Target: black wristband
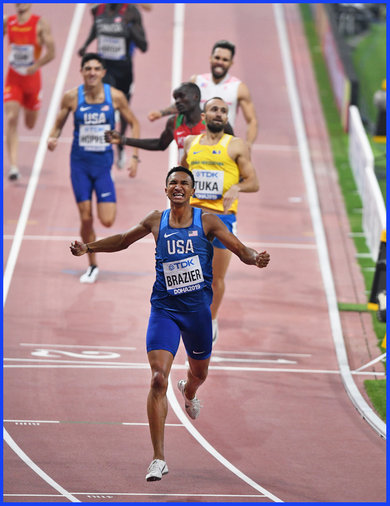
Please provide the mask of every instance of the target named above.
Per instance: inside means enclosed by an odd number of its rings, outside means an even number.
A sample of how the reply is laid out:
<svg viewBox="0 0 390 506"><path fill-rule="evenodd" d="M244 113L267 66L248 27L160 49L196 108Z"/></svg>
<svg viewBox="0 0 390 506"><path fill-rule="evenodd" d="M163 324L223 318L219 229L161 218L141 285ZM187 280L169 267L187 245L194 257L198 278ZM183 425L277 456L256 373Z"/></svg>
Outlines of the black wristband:
<svg viewBox="0 0 390 506"><path fill-rule="evenodd" d="M90 247L86 244L87 249L87 253L91 253L90 254L94 252L89 248Z"/></svg>
<svg viewBox="0 0 390 506"><path fill-rule="evenodd" d="M122 146L126 145L126 136L124 135L122 135L120 139L120 145Z"/></svg>

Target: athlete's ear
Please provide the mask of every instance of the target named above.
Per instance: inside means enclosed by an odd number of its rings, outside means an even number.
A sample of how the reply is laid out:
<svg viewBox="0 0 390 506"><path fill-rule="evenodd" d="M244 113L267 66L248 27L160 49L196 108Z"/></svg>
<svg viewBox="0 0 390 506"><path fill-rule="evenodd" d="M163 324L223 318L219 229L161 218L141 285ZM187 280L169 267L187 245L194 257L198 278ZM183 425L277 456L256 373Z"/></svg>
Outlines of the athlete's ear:
<svg viewBox="0 0 390 506"><path fill-rule="evenodd" d="M103 77L104 79L104 75L105 76L107 71L106 68L103 67L102 71Z"/></svg>
<svg viewBox="0 0 390 506"><path fill-rule="evenodd" d="M203 111L201 114L201 120L204 121L205 121L205 114Z"/></svg>

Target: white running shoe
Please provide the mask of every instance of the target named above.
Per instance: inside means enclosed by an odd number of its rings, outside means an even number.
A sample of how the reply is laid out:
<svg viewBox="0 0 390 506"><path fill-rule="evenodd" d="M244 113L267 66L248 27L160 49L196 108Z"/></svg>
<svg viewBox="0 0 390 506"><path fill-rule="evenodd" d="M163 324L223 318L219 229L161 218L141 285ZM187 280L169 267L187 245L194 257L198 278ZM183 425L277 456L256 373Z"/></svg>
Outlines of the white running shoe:
<svg viewBox="0 0 390 506"><path fill-rule="evenodd" d="M121 149L123 150L118 151L117 165L118 169L122 169L125 168L126 164L126 156L125 149Z"/></svg>
<svg viewBox="0 0 390 506"><path fill-rule="evenodd" d="M162 476L168 474L168 468L166 462L160 459L154 459L149 466L147 472L146 477L146 481L157 481L162 479Z"/></svg>
<svg viewBox="0 0 390 506"><path fill-rule="evenodd" d="M91 284L95 282L98 276L99 270L97 266L95 265L90 265L87 270L80 278L80 282L83 283L89 283Z"/></svg>
<svg viewBox="0 0 390 506"><path fill-rule="evenodd" d="M17 167L13 165L12 164L8 173L8 179L11 180L15 180L19 179L20 175L20 173Z"/></svg>
<svg viewBox="0 0 390 506"><path fill-rule="evenodd" d="M213 319L215 320L212 320L212 340L213 344L217 341L218 337L218 323L217 319Z"/></svg>
<svg viewBox="0 0 390 506"><path fill-rule="evenodd" d="M187 399L184 392L185 388L186 382L185 380L179 380L177 385L182 394L185 401L185 407L187 414L191 417L189 418L196 419L199 415L201 406L200 403L199 399L196 398L196 396L191 400Z"/></svg>

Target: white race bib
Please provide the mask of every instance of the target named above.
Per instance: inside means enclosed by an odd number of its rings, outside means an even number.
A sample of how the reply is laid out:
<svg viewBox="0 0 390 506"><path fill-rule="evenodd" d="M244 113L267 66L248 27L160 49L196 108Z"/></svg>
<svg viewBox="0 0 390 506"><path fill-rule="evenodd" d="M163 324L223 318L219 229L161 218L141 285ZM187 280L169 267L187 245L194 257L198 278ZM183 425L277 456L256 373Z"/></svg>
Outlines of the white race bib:
<svg viewBox="0 0 390 506"><path fill-rule="evenodd" d="M172 295L178 295L201 289L204 283L203 272L200 263L198 255L180 260L164 263L163 266L165 280L167 291Z"/></svg>
<svg viewBox="0 0 390 506"><path fill-rule="evenodd" d="M107 36L102 34L98 39L98 52L104 59L111 60L117 60L124 59L126 55L125 38Z"/></svg>
<svg viewBox="0 0 390 506"><path fill-rule="evenodd" d="M83 148L87 151L104 151L109 144L105 142L104 137L104 132L110 129L110 125L106 124L99 125L80 125L79 136L79 146Z"/></svg>
<svg viewBox="0 0 390 506"><path fill-rule="evenodd" d="M11 49L9 58L9 62L12 68L16 71L21 74L25 74L25 69L30 66L34 64L34 45L27 45L11 44Z"/></svg>
<svg viewBox="0 0 390 506"><path fill-rule="evenodd" d="M193 173L195 181L195 192L194 197L199 199L216 200L222 198L223 192L224 175L224 171L210 170L193 170Z"/></svg>

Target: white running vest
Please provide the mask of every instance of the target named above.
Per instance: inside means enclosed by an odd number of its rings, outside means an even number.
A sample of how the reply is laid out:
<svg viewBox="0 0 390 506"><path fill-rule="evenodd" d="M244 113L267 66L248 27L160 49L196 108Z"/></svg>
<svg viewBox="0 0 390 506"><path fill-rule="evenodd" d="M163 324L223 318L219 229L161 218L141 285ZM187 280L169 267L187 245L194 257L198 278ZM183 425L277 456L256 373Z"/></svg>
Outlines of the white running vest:
<svg viewBox="0 0 390 506"><path fill-rule="evenodd" d="M229 108L228 118L231 126L234 127L238 105L237 94L238 96L238 88L241 82L238 78L228 75L220 82L216 85L213 81L211 72L205 74L197 75L195 83L201 90L201 102L202 108L206 101L214 97L220 97L228 104Z"/></svg>

